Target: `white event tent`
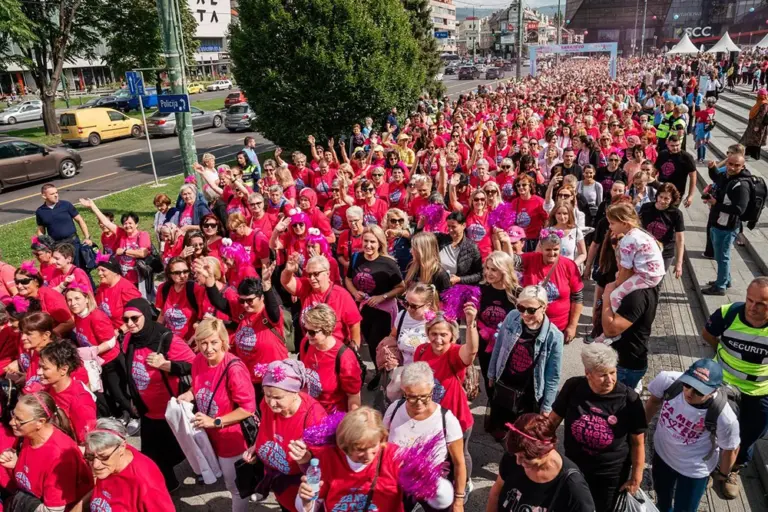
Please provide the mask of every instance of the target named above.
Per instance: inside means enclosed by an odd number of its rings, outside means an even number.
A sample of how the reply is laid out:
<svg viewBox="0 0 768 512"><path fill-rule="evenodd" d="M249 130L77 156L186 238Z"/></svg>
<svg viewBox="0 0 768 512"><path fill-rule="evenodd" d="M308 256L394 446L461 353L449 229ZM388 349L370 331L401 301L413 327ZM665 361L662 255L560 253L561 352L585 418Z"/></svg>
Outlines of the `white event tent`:
<svg viewBox="0 0 768 512"><path fill-rule="evenodd" d="M711 48L706 53L732 52L740 52L741 50L731 39L727 31L726 31L719 41Z"/></svg>
<svg viewBox="0 0 768 512"><path fill-rule="evenodd" d="M672 48L667 52L667 55L684 54L692 54L699 53L699 49L692 43L688 35L689 34L685 34L681 40Z"/></svg>

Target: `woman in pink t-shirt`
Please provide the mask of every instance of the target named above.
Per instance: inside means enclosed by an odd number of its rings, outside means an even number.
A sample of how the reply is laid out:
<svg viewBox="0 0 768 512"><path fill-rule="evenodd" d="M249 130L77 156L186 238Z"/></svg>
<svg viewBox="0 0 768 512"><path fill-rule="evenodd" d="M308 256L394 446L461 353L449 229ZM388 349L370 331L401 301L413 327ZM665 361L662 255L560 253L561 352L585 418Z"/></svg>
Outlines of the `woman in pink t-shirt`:
<svg viewBox="0 0 768 512"><path fill-rule="evenodd" d="M222 320L208 318L200 322L195 332L195 340L198 352L192 364L192 388L178 398L182 401L195 402L198 411L192 421L194 427L206 430L223 473L226 487L232 494L232 512L248 511L248 498L240 498L235 481L235 464L248 447L239 423L254 415L256 408L256 399L249 372L245 364L229 351L229 335Z"/></svg>
<svg viewBox="0 0 768 512"><path fill-rule="evenodd" d="M73 264L75 253L75 247L68 243L61 243L56 245L53 252L52 261L56 269L52 277L48 283L48 286L61 293L68 286L75 284L83 288L88 293L93 294L91 282L88 276L84 271Z"/></svg>

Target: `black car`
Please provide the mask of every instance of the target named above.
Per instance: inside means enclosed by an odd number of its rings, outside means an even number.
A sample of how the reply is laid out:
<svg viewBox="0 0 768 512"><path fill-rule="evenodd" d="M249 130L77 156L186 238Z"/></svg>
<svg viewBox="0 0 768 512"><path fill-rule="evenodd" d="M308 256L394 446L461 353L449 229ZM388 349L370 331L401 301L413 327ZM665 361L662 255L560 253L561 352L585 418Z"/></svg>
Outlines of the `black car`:
<svg viewBox="0 0 768 512"><path fill-rule="evenodd" d="M458 79L461 80L467 79L472 80L480 80L482 75L481 71L474 66L464 66L459 69L458 75Z"/></svg>
<svg viewBox="0 0 768 512"><path fill-rule="evenodd" d="M489 67L486 71L485 78L486 80L495 79L504 79L504 72L503 68L499 67Z"/></svg>
<svg viewBox="0 0 768 512"><path fill-rule="evenodd" d="M516 66L515 63L511 62L505 62L502 67L501 69L504 71L512 71L516 70Z"/></svg>
<svg viewBox="0 0 768 512"><path fill-rule="evenodd" d="M106 96L104 97L93 98L77 108L79 109L94 108L96 107L103 108L111 108L117 110L124 110L126 105L121 103L115 96Z"/></svg>
<svg viewBox="0 0 768 512"><path fill-rule="evenodd" d="M443 75L453 75L457 74L457 66L450 65L445 68Z"/></svg>

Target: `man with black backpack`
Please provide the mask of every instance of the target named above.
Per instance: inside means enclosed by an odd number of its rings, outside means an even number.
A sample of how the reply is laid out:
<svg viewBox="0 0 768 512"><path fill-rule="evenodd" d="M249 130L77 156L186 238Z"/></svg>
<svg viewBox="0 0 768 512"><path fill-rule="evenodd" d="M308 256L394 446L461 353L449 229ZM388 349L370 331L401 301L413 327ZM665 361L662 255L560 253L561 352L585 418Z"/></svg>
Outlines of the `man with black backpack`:
<svg viewBox="0 0 768 512"><path fill-rule="evenodd" d="M725 295L726 289L731 286L730 263L730 255L731 249L741 227L742 217L750 206L751 188L751 173L746 169L744 156L733 154L726 160L726 174L718 174L710 167L710 177L716 185L714 195L705 194L701 197L705 203L711 206L709 221L711 238L714 252L714 257L717 263L717 280L708 283L709 287L702 287L702 293L706 295Z"/></svg>
<svg viewBox="0 0 768 512"><path fill-rule="evenodd" d="M747 290L746 301L723 305L712 313L701 335L716 351L716 356L722 367L725 382L740 392L741 396L738 416L741 442L733 473L738 474L739 469L746 466L752 459L754 444L768 432L768 277L758 277L751 282ZM726 496L735 498L738 493L737 479L733 476L724 482L723 489Z"/></svg>
<svg viewBox="0 0 768 512"><path fill-rule="evenodd" d="M739 423L723 384L723 368L713 359L699 359L684 372L663 371L647 385L650 396L645 407L648 423L660 411L653 438L654 452L652 463L653 486L657 494L657 508L662 511L675 510L695 511L706 490L710 475L714 474L720 480L727 479L735 462L739 443Z"/></svg>

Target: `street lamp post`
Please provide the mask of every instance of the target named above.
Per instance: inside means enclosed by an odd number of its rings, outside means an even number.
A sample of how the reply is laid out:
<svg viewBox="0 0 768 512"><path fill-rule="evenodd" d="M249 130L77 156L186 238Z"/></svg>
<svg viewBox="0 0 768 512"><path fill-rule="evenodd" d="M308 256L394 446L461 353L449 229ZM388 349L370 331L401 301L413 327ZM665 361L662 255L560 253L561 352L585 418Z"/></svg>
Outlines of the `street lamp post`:
<svg viewBox="0 0 768 512"><path fill-rule="evenodd" d="M642 29L641 42L641 59L644 55L644 43L646 35L646 28L647 6L647 0L644 0L644 9Z"/></svg>
<svg viewBox="0 0 768 512"><path fill-rule="evenodd" d="M522 77L522 70L523 48L524 36L523 17L523 11L524 7L523 0L518 0L518 41L517 56L516 73L516 77L519 81Z"/></svg>
<svg viewBox="0 0 768 512"><path fill-rule="evenodd" d="M635 56L636 48L637 31L637 27L639 11L639 0L636 0L636 11L634 28L633 32L632 55Z"/></svg>

